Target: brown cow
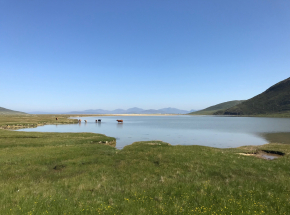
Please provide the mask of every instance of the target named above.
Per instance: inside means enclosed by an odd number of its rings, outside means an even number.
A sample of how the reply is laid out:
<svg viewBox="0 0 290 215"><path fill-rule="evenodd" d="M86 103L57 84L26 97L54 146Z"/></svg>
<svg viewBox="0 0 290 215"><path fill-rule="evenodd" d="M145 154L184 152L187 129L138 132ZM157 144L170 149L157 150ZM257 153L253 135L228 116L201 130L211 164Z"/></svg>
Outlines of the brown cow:
<svg viewBox="0 0 290 215"><path fill-rule="evenodd" d="M87 120L84 120L85 123L87 123Z"/></svg>
<svg viewBox="0 0 290 215"><path fill-rule="evenodd" d="M79 119L78 122L81 123L81 119Z"/></svg>
<svg viewBox="0 0 290 215"><path fill-rule="evenodd" d="M123 120L115 120L119 123L119 122L122 123L123 123Z"/></svg>
<svg viewBox="0 0 290 215"><path fill-rule="evenodd" d="M58 120L58 118L55 119Z"/></svg>

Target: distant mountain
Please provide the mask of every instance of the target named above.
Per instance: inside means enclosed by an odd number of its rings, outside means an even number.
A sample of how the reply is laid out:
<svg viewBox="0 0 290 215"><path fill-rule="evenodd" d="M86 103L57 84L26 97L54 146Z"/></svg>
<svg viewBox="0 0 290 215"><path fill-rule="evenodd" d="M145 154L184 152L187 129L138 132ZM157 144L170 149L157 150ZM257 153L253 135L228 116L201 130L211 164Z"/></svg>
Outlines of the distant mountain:
<svg viewBox="0 0 290 215"><path fill-rule="evenodd" d="M110 111L109 110L97 109L93 110L93 109L82 111L73 111L65 114L185 114L189 113L189 111L177 109L175 108L166 108L155 110L156 109L151 109L147 110L135 107L134 108L130 108L126 110L122 109L118 109Z"/></svg>
<svg viewBox="0 0 290 215"><path fill-rule="evenodd" d="M189 114L198 115L211 115L217 112L218 111L222 111L232 107L243 102L244 101L246 100L234 100L232 101L225 102L215 105L211 106L202 110L197 111L189 113Z"/></svg>
<svg viewBox="0 0 290 215"><path fill-rule="evenodd" d="M273 114L290 113L290 77L272 86L262 93L233 107L227 109L223 111L220 111L214 114L233 115L246 115L269 114Z"/></svg>
<svg viewBox="0 0 290 215"><path fill-rule="evenodd" d="M105 112L112 114L122 114L126 113L126 110L122 109L116 109L112 111L105 110Z"/></svg>
<svg viewBox="0 0 290 215"><path fill-rule="evenodd" d="M61 114L61 112L54 112L40 111L29 111L28 114Z"/></svg>
<svg viewBox="0 0 290 215"><path fill-rule="evenodd" d="M195 112L200 110L198 110L192 109L189 111L190 113Z"/></svg>
<svg viewBox="0 0 290 215"><path fill-rule="evenodd" d="M96 110L91 109L90 110L78 111L74 111L67 113L64 114L107 114L108 111L101 109L94 109Z"/></svg>
<svg viewBox="0 0 290 215"><path fill-rule="evenodd" d="M124 112L131 113L139 113L145 110L140 108L135 107L133 108L128 109Z"/></svg>
<svg viewBox="0 0 290 215"><path fill-rule="evenodd" d="M179 109L168 107L170 108L165 108L157 110L158 111L159 111L170 114L186 114L190 112L188 111Z"/></svg>
<svg viewBox="0 0 290 215"><path fill-rule="evenodd" d="M144 110L138 114L164 114L164 112L159 111L158 113L158 110L152 109L147 109L149 110Z"/></svg>
<svg viewBox="0 0 290 215"><path fill-rule="evenodd" d="M0 115L16 115L25 114L27 113L12 110L1 107L0 108Z"/></svg>

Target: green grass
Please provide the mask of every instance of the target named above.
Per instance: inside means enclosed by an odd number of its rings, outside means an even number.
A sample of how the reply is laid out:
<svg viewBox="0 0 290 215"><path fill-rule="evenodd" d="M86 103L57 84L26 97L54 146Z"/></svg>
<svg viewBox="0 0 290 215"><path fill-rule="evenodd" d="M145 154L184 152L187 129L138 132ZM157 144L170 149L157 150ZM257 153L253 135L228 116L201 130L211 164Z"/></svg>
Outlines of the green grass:
<svg viewBox="0 0 290 215"><path fill-rule="evenodd" d="M0 108L0 115L20 115L25 114L27 113L16 111L15 111L1 107Z"/></svg>
<svg viewBox="0 0 290 215"><path fill-rule="evenodd" d="M218 111L223 111L236 105L239 104L245 100L234 100L232 101L225 102L215 105L211 106L202 110L190 113L188 114L197 115L212 115Z"/></svg>
<svg viewBox="0 0 290 215"><path fill-rule="evenodd" d="M219 149L201 146L172 146L166 143L158 141L137 142L120 150L105 144L107 140L112 143L116 139L102 135L89 133L44 133L11 131L2 129L0 133L0 214L169 214L287 214L290 209L290 186L289 182L290 148L288 144L269 144L262 146L243 147L232 149ZM251 156L244 156L236 153L245 153L256 152L264 149L284 152L286 156L270 161Z"/></svg>
<svg viewBox="0 0 290 215"><path fill-rule="evenodd" d="M69 115L32 115L29 114L25 115L0 115L0 129L14 129L26 127L35 127L48 124L67 124L76 123L79 121L76 119L68 119ZM55 120L57 116L58 120Z"/></svg>

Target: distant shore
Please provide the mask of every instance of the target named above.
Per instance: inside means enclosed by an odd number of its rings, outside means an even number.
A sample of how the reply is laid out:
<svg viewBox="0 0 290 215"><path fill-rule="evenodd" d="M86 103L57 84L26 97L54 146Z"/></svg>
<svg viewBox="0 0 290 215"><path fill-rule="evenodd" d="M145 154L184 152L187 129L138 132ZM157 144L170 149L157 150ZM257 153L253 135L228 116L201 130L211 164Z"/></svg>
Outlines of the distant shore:
<svg viewBox="0 0 290 215"><path fill-rule="evenodd" d="M186 115L184 114L65 114L68 115L75 117L91 116L166 116L181 115Z"/></svg>

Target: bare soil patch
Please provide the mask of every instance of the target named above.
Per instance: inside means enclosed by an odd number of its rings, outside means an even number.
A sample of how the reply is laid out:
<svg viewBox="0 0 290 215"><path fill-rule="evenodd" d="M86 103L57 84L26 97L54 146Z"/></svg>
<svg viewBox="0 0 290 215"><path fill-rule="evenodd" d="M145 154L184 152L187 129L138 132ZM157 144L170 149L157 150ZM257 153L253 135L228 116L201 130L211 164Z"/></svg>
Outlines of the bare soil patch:
<svg viewBox="0 0 290 215"><path fill-rule="evenodd" d="M246 156L253 156L264 159L269 160L277 159L278 158L285 155L285 153L279 151L265 150L259 150L259 151L252 153L238 153L238 154Z"/></svg>

